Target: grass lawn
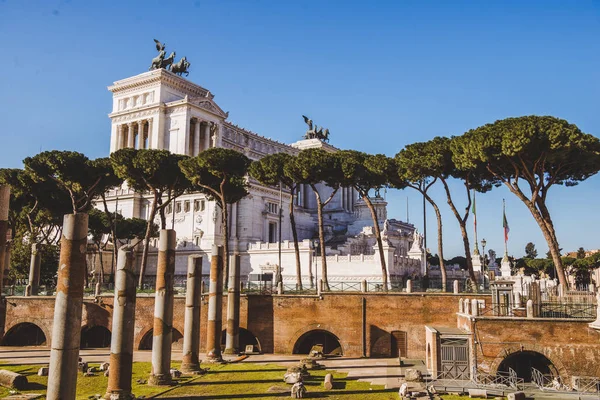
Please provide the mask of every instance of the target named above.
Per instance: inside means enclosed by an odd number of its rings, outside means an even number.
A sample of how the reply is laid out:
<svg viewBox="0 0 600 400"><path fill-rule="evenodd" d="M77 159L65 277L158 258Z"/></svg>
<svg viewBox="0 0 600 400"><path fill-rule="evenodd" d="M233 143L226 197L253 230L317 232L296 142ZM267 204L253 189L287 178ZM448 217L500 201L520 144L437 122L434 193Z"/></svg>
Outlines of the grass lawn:
<svg viewBox="0 0 600 400"><path fill-rule="evenodd" d="M139 379L147 380L151 367L151 363L135 363L133 367L133 392L137 397L154 398L180 398L185 397L197 399L289 399L291 386L284 383L282 378L287 368L276 364L259 365L251 363L238 363L218 365L201 365L210 370L206 375L191 377L184 377L178 380L176 385L169 387L151 387L145 384L135 383ZM322 385L325 374L332 371L320 370L310 371L311 376L305 379L305 385L307 389L307 398L324 398L332 400L352 399L369 400L398 400L397 389L385 389L381 386L373 386L365 382L359 382L352 378L346 378L347 374L333 372L335 386L333 390L326 391ZM100 371L95 377L84 377L78 374L77 399L87 399L91 396L105 394L108 379ZM21 393L46 393L47 378L36 375L40 365L8 365L0 367L27 375L30 387ZM9 395L9 389L0 388L0 399ZM467 397L443 396L443 400L459 400ZM173 368L178 368L180 363L172 363ZM276 389L287 390L283 394ZM90 364L90 367L97 367L97 364ZM268 390L275 387L275 391Z"/></svg>

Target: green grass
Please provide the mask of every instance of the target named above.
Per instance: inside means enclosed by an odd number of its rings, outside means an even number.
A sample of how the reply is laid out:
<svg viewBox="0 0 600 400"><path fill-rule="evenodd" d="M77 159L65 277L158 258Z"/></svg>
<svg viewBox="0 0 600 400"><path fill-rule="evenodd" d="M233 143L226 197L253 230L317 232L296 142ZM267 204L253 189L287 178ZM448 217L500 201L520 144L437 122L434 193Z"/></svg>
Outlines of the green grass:
<svg viewBox="0 0 600 400"><path fill-rule="evenodd" d="M133 392L137 397L144 396L148 398L177 398L188 397L196 399L246 399L263 400L290 399L289 391L291 387L283 382L283 377L287 367L273 364L261 365L250 363L240 363L217 365L201 365L205 368L209 368L209 372L203 376L185 377L177 380L176 385L169 387L153 387L135 382L139 379L147 380L151 367L151 363L133 363ZM364 400L385 400L398 399L397 389L386 389L382 386L371 385L365 382L359 382L353 378L347 378L347 374L323 370L313 370L310 377L304 379L308 398L325 398L331 400L359 399ZM97 376L84 377L79 373L77 384L77 399L84 399L97 394L101 395L105 394L108 379L100 371ZM27 376L30 387L21 393L46 393L47 378L36 375L40 365L7 365L2 368L21 373ZM335 386L333 390L327 391L322 386L324 375L329 372L333 374ZM286 393L268 392L271 387L288 389ZM459 400L467 397L444 395L443 400ZM9 395L9 389L0 388L0 399ZM179 368L179 363L172 363L173 368ZM97 367L97 364L90 364L90 367Z"/></svg>

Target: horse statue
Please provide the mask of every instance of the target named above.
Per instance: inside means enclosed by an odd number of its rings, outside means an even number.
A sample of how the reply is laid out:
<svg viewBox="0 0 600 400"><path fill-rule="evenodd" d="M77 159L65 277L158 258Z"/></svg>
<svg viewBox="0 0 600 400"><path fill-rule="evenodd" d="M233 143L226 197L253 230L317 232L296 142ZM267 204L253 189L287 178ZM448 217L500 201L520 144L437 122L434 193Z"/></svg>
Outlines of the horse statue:
<svg viewBox="0 0 600 400"><path fill-rule="evenodd" d="M186 75L186 78L189 74L188 68L192 65L188 62L186 57L184 55L184 57L177 62L178 63L171 64L170 69L170 71L180 76L184 74Z"/></svg>
<svg viewBox="0 0 600 400"><path fill-rule="evenodd" d="M158 55L154 58L152 59L151 66L149 69L149 70L160 69L163 62L165 58L166 52L163 50L161 50Z"/></svg>
<svg viewBox="0 0 600 400"><path fill-rule="evenodd" d="M160 66L161 69L167 69L172 65L176 55L176 53L172 51L168 57L163 59Z"/></svg>

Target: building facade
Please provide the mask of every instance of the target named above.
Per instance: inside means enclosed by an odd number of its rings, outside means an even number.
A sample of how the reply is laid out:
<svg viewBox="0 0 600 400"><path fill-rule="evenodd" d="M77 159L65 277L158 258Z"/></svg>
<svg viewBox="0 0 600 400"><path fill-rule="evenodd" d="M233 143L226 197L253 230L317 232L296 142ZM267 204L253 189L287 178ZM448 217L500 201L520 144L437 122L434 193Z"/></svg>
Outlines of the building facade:
<svg viewBox="0 0 600 400"><path fill-rule="evenodd" d="M228 122L229 113L222 110L216 103L211 91L163 69L158 69L115 82L108 89L113 93L110 152L125 148L168 150L173 153L195 156L207 148L220 147L240 151L253 161L269 154L283 152L293 155L306 148L322 148L333 153L336 148L318 139L305 139L289 145L264 137ZM316 199L310 187L301 186L293 200L285 191L281 194L278 188L263 186L249 177L249 195L229 208L231 249L240 251L242 280L263 273L269 274L275 270L279 257L279 229L281 233L282 274L284 281L295 281L295 262L291 228L287 212L290 201L294 202L296 220L302 263L303 279L306 283L318 277L313 240L317 235ZM365 205L353 188L340 188L324 211L327 246L325 256L330 257L329 280L381 280L381 268L372 229L372 220ZM211 245L223 243L220 209L215 202L198 193L182 195L167 208L167 220L172 223L177 233L177 250L176 275L185 276L187 256L194 253L210 254ZM412 246L416 238L413 225L387 219L386 200L376 196L374 200L385 237L384 245L387 256L391 280L424 272L424 258L421 246ZM152 196L134 192L125 185L107 194L108 206L126 217L148 218L151 207ZM147 273L150 277L155 274L156 256L156 242L152 240ZM330 196L332 189L324 185L317 185L322 196ZM203 259L203 274L208 274L209 268L208 256ZM283 211L280 227L279 218L280 206Z"/></svg>

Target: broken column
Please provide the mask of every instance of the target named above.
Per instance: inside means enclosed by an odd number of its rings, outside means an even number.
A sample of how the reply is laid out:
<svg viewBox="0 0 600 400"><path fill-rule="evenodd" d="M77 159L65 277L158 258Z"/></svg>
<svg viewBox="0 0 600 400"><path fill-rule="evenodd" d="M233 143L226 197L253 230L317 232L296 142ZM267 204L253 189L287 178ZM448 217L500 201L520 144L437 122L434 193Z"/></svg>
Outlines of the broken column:
<svg viewBox="0 0 600 400"><path fill-rule="evenodd" d="M186 291L186 302L184 326L183 348L181 370L184 373L192 373L200 370L199 357L200 325L201 286L202 278L202 256L197 254L188 256L187 282Z"/></svg>
<svg viewBox="0 0 600 400"><path fill-rule="evenodd" d="M111 346L109 362L110 370L106 398L113 400L128 400L133 398L132 392L132 377L133 347L135 328L136 288L136 280L133 268L133 249L129 246L122 246L119 250L118 260L115 275L114 306L112 320Z"/></svg>
<svg viewBox="0 0 600 400"><path fill-rule="evenodd" d="M459 294L459 284L458 280L454 280L453 283L453 293L455 294Z"/></svg>
<svg viewBox="0 0 600 400"><path fill-rule="evenodd" d="M239 331L240 309L240 257L239 252L235 251L230 269L229 282L228 286L227 323L225 354L237 354L239 350Z"/></svg>
<svg viewBox="0 0 600 400"><path fill-rule="evenodd" d="M210 283L209 290L208 319L207 326L207 362L221 362L222 360L220 344L222 323L222 314L223 266L223 246L213 245L211 255Z"/></svg>
<svg viewBox="0 0 600 400"><path fill-rule="evenodd" d="M10 199L10 186L6 185L2 185L0 188L0 297L1 297L3 281L4 277L5 261L5 256L7 249L7 242L6 238L8 229L8 222Z"/></svg>
<svg viewBox="0 0 600 400"><path fill-rule="evenodd" d="M41 252L40 245L34 243L32 244L30 265L29 278L29 285L31 285L31 295L38 295L40 277L41 263Z"/></svg>
<svg viewBox="0 0 600 400"><path fill-rule="evenodd" d="M164 229L160 231L156 278L155 304L153 330L152 365L152 369L148 381L148 385L170 385L172 381L170 371L172 336L173 306L173 285L175 262L176 232L171 229Z"/></svg>
<svg viewBox="0 0 600 400"><path fill-rule="evenodd" d="M76 389L81 328L84 282L86 270L86 256L88 225L88 214L80 213L64 215L63 225L54 314L48 383L47 388L47 400L70 400L76 398Z"/></svg>

